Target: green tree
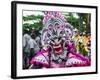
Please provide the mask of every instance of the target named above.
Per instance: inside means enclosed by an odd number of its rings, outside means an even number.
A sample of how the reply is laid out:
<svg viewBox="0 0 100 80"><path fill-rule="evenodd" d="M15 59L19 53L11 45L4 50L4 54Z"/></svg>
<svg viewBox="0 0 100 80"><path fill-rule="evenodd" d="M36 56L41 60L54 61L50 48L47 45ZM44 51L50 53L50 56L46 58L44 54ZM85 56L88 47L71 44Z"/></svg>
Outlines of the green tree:
<svg viewBox="0 0 100 80"><path fill-rule="evenodd" d="M41 30L43 26L42 22L43 16L41 15L36 15L38 16L34 15L31 15L27 16L23 16L23 22L26 22L26 23L23 24L23 28L24 30L27 29L33 29L34 28L36 30ZM27 20L28 21L32 20L33 20L33 23L27 23ZM34 21L35 21L35 22L34 23Z"/></svg>

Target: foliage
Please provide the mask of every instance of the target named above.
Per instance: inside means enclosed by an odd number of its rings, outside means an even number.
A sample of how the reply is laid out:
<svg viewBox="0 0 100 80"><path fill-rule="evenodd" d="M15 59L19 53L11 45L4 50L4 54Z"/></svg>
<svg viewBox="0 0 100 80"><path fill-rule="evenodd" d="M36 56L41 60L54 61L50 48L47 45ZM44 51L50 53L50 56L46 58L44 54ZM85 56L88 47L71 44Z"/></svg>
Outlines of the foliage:
<svg viewBox="0 0 100 80"><path fill-rule="evenodd" d="M75 13L80 17L77 18L71 13L66 14L68 15L64 14L64 15L68 22L72 25L73 25L74 28L77 28L80 32L84 32L87 31L85 32L90 32L90 14L85 13L87 14L84 13ZM23 23L23 29L25 30L26 29L30 29L34 28L35 30L39 30L38 31L42 29L43 25L42 23L43 17L42 15L29 15L27 16L23 16L23 22L27 22L26 23ZM31 21L29 20L33 20L36 21L32 23L28 23L28 21Z"/></svg>
<svg viewBox="0 0 100 80"><path fill-rule="evenodd" d="M43 19L43 16L39 15L37 16L33 15L29 15L27 16L23 16L23 19L24 21L33 20Z"/></svg>
<svg viewBox="0 0 100 80"><path fill-rule="evenodd" d="M24 22L23 27L24 31L26 29L33 29L34 28L36 30L41 30L43 26L42 22L43 16L39 15L35 16L36 15L32 15L28 16L23 16L23 21L27 21L25 22L32 20L36 21L37 22L29 23L25 23Z"/></svg>

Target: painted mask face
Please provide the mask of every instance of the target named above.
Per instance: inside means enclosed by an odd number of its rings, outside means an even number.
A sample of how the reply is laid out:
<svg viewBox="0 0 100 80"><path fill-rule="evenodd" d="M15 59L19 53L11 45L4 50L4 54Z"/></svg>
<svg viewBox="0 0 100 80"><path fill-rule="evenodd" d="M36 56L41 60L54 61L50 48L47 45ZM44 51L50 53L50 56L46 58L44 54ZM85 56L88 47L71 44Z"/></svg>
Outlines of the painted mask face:
<svg viewBox="0 0 100 80"><path fill-rule="evenodd" d="M43 28L42 37L43 44L49 44L51 46L54 53L54 54L58 54L58 55L64 52L63 48L64 50L64 46L63 46L66 39L70 39L68 38L72 37L73 33L72 35L72 26L68 23L67 23L61 14L62 13L56 12L52 12L51 14L47 14L44 19L43 21L45 22L44 25L46 27Z"/></svg>

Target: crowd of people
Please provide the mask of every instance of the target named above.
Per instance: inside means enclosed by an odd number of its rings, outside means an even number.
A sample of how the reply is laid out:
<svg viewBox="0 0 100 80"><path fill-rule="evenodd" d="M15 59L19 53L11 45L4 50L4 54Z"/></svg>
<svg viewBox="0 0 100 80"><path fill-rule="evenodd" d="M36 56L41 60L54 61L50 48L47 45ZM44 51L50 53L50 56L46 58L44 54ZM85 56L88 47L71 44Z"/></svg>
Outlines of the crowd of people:
<svg viewBox="0 0 100 80"><path fill-rule="evenodd" d="M30 29L32 30L24 30L23 35L23 68L25 69L29 68L31 59L37 54L35 53L38 53L40 49L41 45L40 43L40 39L38 31L34 31L34 29Z"/></svg>

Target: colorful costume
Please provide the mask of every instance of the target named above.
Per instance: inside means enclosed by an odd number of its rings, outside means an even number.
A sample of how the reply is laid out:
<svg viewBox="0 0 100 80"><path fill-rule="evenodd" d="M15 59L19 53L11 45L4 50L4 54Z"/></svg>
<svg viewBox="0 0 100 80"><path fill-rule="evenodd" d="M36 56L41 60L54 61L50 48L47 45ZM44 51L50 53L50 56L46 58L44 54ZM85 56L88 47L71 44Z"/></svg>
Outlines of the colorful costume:
<svg viewBox="0 0 100 80"><path fill-rule="evenodd" d="M41 50L31 61L31 64L37 63L38 64L42 64L43 67L49 68L53 68L68 67L74 67L85 66L89 66L90 64L90 60L86 57L83 56L83 55L76 53L75 43L73 37L74 36L73 27L72 25L68 23L64 17L60 12L48 11L49 12L44 12L45 14L43 21L43 23L44 27L43 27L41 36L42 38L41 40L43 48Z"/></svg>

